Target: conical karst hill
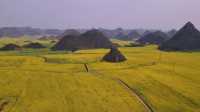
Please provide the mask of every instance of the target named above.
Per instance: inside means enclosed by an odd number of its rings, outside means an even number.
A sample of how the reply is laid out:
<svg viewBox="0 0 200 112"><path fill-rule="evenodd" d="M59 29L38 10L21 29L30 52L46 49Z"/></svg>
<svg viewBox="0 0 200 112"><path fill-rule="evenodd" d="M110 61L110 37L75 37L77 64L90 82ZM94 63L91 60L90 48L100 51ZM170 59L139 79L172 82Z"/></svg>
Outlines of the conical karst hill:
<svg viewBox="0 0 200 112"><path fill-rule="evenodd" d="M173 50L178 51L182 51L195 50L199 50L200 48L200 33L191 22L188 22L188 23L183 26L185 27L183 27L169 40L163 43L163 44L158 48L162 50L175 51Z"/></svg>

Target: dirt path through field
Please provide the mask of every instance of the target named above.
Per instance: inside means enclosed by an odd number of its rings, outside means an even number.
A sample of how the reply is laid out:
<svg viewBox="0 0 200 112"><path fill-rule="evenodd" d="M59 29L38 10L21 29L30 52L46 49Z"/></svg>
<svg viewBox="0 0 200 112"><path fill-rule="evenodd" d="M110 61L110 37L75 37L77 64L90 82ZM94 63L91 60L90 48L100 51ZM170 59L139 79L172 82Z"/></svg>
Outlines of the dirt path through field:
<svg viewBox="0 0 200 112"><path fill-rule="evenodd" d="M147 112L154 112L151 106L145 101L143 97L139 95L139 93L128 85L127 83L120 79L111 77L108 77L101 73L95 70L90 70L93 72L99 75L99 76L103 76L104 78L108 78L117 82L122 86L128 91L131 93L132 93L133 96L137 98L140 103L143 104Z"/></svg>
<svg viewBox="0 0 200 112"><path fill-rule="evenodd" d="M151 109L151 105L150 107L149 105L139 94L126 83L120 79L115 79L117 82L125 88L126 88L128 92L129 90L132 94L133 95L136 97L137 97L137 98L144 106L147 111L148 112L154 112L152 108Z"/></svg>

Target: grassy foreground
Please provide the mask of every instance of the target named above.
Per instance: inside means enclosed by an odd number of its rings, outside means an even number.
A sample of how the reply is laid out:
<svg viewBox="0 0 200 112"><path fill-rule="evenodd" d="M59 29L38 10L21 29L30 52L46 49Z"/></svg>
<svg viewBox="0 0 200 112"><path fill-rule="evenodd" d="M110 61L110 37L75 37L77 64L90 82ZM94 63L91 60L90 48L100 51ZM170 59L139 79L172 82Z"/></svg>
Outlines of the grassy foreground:
<svg viewBox="0 0 200 112"><path fill-rule="evenodd" d="M114 79L119 79L125 82L138 93L155 112L200 112L200 62L200 52L188 52L184 53L178 52L161 52L157 50L155 46L147 46L149 47L137 48L121 48L122 53L128 58L128 61L116 64L101 62L102 56L109 51L104 49L79 51L73 54L62 52L51 52L45 49L43 50L31 50L16 52L0 52L0 108L3 103L7 102L2 112L146 112L144 105L129 91ZM87 63L90 72L85 72L84 63Z"/></svg>

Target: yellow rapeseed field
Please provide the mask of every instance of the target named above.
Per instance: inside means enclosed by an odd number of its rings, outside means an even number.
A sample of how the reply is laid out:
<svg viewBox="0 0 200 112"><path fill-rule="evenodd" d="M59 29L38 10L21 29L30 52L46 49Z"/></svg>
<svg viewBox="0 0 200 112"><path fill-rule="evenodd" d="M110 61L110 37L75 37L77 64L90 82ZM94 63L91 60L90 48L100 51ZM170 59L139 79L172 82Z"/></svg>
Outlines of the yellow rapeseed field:
<svg viewBox="0 0 200 112"><path fill-rule="evenodd" d="M0 110L2 106L2 112L147 112L146 108L136 95L122 84L117 80L122 80L142 98L154 112L200 112L200 60L200 52L162 52L157 50L155 46L146 46L148 47L128 48L120 48L121 52L126 56L128 60L122 63L107 63L101 61L102 56L109 51L105 49L87 50L79 51L75 53L59 52L50 51L46 49L37 51L35 50L20 51L4 52L0 52ZM86 72L84 64L88 64L89 72ZM2 104L6 104L3 107Z"/></svg>

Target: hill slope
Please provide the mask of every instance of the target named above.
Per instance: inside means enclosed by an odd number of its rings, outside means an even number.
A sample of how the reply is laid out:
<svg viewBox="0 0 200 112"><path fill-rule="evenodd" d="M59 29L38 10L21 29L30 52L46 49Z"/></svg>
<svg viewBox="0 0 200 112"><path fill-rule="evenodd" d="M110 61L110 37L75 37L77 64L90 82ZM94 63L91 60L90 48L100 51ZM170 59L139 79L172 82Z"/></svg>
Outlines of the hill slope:
<svg viewBox="0 0 200 112"><path fill-rule="evenodd" d="M148 33L136 41L143 44L158 44L158 45L162 43L168 39L169 38L168 35L167 36L164 32L159 31L153 32Z"/></svg>
<svg viewBox="0 0 200 112"><path fill-rule="evenodd" d="M188 22L185 26L178 31L172 38L161 45L160 48L162 50L182 50L180 51L185 50L199 50L200 48L200 33L191 22Z"/></svg>
<svg viewBox="0 0 200 112"><path fill-rule="evenodd" d="M52 49L55 50L65 50L82 49L86 49L103 48L110 48L112 45L111 41L99 31L97 30L91 30L81 35L68 35L63 37Z"/></svg>

